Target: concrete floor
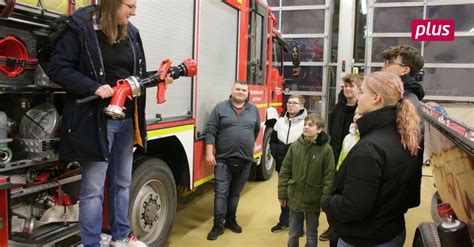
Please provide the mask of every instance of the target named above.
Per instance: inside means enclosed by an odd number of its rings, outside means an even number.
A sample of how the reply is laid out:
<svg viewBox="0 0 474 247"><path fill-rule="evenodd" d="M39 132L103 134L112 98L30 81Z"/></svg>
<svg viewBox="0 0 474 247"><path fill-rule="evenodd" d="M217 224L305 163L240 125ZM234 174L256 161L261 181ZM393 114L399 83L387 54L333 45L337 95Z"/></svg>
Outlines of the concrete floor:
<svg viewBox="0 0 474 247"><path fill-rule="evenodd" d="M213 221L213 186L212 182L203 185L190 195L178 199L178 210L176 218L169 241L169 247L193 246L191 247L234 246L256 247L265 246L287 246L288 232L272 233L269 229L277 223L277 219L279 215L279 206L277 198L277 177L275 173L270 180L263 182L255 182L249 181L241 195L240 202L237 213L237 220L243 229L243 233L237 234L227 230L216 241L209 241L205 238L212 227ZM405 245L411 247L415 229L420 222L427 221L431 221L430 210L431 198L435 190L431 173L431 168L424 168L424 174L422 184L422 200L421 205L417 208L409 210L406 216L407 238ZM321 213L318 231L320 233L326 229L328 225L324 213ZM329 243L320 241L318 246L323 247L329 246ZM304 246L305 238L300 238L300 246Z"/></svg>

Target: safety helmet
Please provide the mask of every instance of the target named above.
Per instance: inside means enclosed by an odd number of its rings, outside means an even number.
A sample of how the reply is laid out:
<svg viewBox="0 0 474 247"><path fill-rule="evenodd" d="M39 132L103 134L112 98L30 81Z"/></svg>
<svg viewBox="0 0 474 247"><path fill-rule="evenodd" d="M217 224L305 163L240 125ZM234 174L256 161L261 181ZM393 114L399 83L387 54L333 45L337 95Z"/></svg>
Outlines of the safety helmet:
<svg viewBox="0 0 474 247"><path fill-rule="evenodd" d="M9 78L14 78L25 70L34 70L38 63L38 59L34 58L29 58L27 50L24 44L14 36L7 36L0 40L0 72L5 73Z"/></svg>

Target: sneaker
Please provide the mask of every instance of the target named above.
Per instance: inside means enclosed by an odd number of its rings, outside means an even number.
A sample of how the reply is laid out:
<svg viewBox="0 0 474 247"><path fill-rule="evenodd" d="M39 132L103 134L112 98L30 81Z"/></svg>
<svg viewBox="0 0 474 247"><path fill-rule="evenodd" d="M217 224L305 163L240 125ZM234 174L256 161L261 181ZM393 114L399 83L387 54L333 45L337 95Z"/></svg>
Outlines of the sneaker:
<svg viewBox="0 0 474 247"><path fill-rule="evenodd" d="M113 240L110 242L110 246L119 247L146 247L147 245L143 242L139 241L133 233L132 232L129 236L121 240Z"/></svg>
<svg viewBox="0 0 474 247"><path fill-rule="evenodd" d="M239 225L238 224L235 219L229 219L231 220L226 220L226 223L225 221L224 227L229 229L235 233L242 233L242 227Z"/></svg>
<svg viewBox="0 0 474 247"><path fill-rule="evenodd" d="M276 225L271 228L271 232L276 233L286 230L288 230L288 226L280 225L280 223L277 223Z"/></svg>
<svg viewBox="0 0 474 247"><path fill-rule="evenodd" d="M221 235L224 233L224 229L223 227L218 225L214 225L211 231L208 233L207 238L209 240L215 240Z"/></svg>
<svg viewBox="0 0 474 247"><path fill-rule="evenodd" d="M320 233L319 240L322 241L329 241L329 228L327 229L321 234Z"/></svg>

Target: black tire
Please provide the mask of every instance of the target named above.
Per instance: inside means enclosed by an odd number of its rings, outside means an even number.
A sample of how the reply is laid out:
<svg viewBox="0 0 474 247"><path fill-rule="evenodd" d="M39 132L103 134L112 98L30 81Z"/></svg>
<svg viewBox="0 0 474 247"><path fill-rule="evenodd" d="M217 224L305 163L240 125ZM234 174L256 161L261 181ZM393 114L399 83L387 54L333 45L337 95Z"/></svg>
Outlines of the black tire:
<svg viewBox="0 0 474 247"><path fill-rule="evenodd" d="M273 131L273 127L266 127L265 129L263 143L261 162L259 166L257 166L257 180L264 181L270 179L271 175L272 175L275 168L275 164L276 164L275 160L272 156L270 150L270 138Z"/></svg>
<svg viewBox="0 0 474 247"><path fill-rule="evenodd" d="M137 161L136 168L132 175L132 183L130 189L129 217L131 228L138 238L150 246L165 246L176 214L177 197L175 181L171 171L165 162L159 159L151 157L147 157Z"/></svg>

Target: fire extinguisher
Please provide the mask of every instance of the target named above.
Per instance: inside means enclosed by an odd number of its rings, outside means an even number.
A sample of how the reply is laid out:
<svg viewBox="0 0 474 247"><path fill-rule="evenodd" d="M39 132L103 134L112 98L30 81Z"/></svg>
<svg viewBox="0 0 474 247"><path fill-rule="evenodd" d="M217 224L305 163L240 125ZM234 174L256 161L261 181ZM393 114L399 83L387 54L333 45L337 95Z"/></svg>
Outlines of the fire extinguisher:
<svg viewBox="0 0 474 247"><path fill-rule="evenodd" d="M437 229L439 238L441 243L441 246L445 247L465 247L472 247L472 243L470 237L469 231L467 225L455 218L454 212L449 204L450 203L443 203L438 205L438 212L440 216L445 219L442 223L438 225Z"/></svg>

